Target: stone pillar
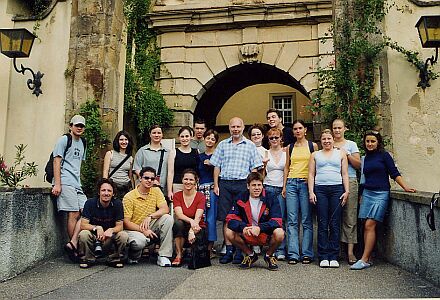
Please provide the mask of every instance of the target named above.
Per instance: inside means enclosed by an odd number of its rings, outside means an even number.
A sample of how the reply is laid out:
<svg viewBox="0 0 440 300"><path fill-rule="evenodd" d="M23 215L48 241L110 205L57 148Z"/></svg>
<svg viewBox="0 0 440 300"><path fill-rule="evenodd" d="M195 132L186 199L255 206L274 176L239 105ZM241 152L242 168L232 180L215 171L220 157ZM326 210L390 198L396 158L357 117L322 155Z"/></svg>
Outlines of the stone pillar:
<svg viewBox="0 0 440 300"><path fill-rule="evenodd" d="M123 102L124 79L125 73L125 48L126 40L124 29L123 1L105 0L72 0L72 9L68 68L66 69L65 74L67 80L66 105L66 123L81 104L89 100L97 100L102 110L104 129L111 137L122 128Z"/></svg>

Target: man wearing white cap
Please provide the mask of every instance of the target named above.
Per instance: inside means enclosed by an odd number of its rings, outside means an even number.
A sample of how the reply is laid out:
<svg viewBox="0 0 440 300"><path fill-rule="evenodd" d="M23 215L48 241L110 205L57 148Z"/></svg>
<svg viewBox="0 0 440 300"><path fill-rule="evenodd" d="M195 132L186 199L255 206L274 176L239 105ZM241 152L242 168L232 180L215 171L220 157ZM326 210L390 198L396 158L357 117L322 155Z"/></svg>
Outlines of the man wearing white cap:
<svg viewBox="0 0 440 300"><path fill-rule="evenodd" d="M84 133L85 125L85 118L80 115L74 115L70 122L70 136L67 134L59 138L53 151L53 162L54 178L52 182L52 194L57 197L57 203L58 211L62 211L67 213L67 231L70 241L64 247L68 254L70 259L74 261L78 259L78 253L77 249L78 241L78 237L80 229L80 212L83 208L87 198L83 192L81 187L80 176L81 163L85 158L85 140L80 136Z"/></svg>

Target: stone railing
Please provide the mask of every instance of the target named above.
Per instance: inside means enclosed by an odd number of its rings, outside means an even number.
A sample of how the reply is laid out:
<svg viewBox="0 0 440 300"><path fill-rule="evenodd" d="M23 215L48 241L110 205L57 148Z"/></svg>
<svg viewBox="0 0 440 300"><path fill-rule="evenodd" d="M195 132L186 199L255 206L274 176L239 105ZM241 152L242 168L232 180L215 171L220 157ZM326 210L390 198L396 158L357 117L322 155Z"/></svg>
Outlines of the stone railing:
<svg viewBox="0 0 440 300"><path fill-rule="evenodd" d="M0 262L0 281L6 280L22 272L38 263L38 262L62 255L62 244L64 240L64 234L63 217L57 214L55 207L50 196L50 188L28 188L15 190L8 188L0 188L0 251L1 255Z"/></svg>
<svg viewBox="0 0 440 300"><path fill-rule="evenodd" d="M426 216L429 211L431 198L434 193L418 192L414 194L397 191L392 191L389 214L378 232L378 245L379 255L384 257L388 261L407 270L412 273L417 274L440 286L440 210L439 206L435 207L434 211L437 230L433 231L429 228L426 220Z"/></svg>

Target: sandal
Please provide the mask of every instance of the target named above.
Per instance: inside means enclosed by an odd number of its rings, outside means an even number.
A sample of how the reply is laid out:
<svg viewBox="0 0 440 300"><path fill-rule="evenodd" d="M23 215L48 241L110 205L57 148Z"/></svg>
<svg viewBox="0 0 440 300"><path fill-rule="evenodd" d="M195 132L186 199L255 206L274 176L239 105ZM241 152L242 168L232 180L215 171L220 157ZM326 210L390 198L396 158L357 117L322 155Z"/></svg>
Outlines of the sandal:
<svg viewBox="0 0 440 300"><path fill-rule="evenodd" d="M293 258L294 259L289 259L288 262L288 264L292 265L296 265L298 262L298 260Z"/></svg>
<svg viewBox="0 0 440 300"><path fill-rule="evenodd" d="M302 264L309 264L313 261L312 260L310 257L306 256L304 256L302 260Z"/></svg>
<svg viewBox="0 0 440 300"><path fill-rule="evenodd" d="M90 267L91 267L91 263L90 263L86 261L81 261L79 265L80 268L82 269L86 269Z"/></svg>
<svg viewBox="0 0 440 300"><path fill-rule="evenodd" d="M109 260L108 265L114 268L123 268L124 266L124 265L120 259L116 259L111 261L110 262Z"/></svg>
<svg viewBox="0 0 440 300"><path fill-rule="evenodd" d="M180 257L176 257L173 261L171 265L173 267L181 267L182 265L182 258Z"/></svg>
<svg viewBox="0 0 440 300"><path fill-rule="evenodd" d="M351 265L355 264L357 261L356 257L353 255L352 256L348 256L347 259L348 264Z"/></svg>
<svg viewBox="0 0 440 300"><path fill-rule="evenodd" d="M72 262L77 263L79 260L78 250L77 249L71 241L69 241L64 247L64 249L67 254L69 258ZM69 246L70 244L70 248Z"/></svg>

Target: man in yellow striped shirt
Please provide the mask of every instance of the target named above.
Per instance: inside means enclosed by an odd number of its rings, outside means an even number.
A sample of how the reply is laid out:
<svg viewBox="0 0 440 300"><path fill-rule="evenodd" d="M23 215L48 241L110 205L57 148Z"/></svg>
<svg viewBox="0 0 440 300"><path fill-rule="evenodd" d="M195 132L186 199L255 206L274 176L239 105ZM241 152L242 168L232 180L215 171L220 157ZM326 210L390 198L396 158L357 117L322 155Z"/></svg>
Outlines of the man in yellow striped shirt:
<svg viewBox="0 0 440 300"><path fill-rule="evenodd" d="M140 183L136 188L125 195L123 200L124 212L124 228L128 234L128 246L129 244L128 263L131 264L137 263L145 246L151 241L160 240L159 256L157 262L160 267L172 266L169 259L172 255L172 235L173 219L169 212L168 206L163 194L159 187L154 187L154 182L156 175L155 169L150 167L144 167L140 172Z"/></svg>

